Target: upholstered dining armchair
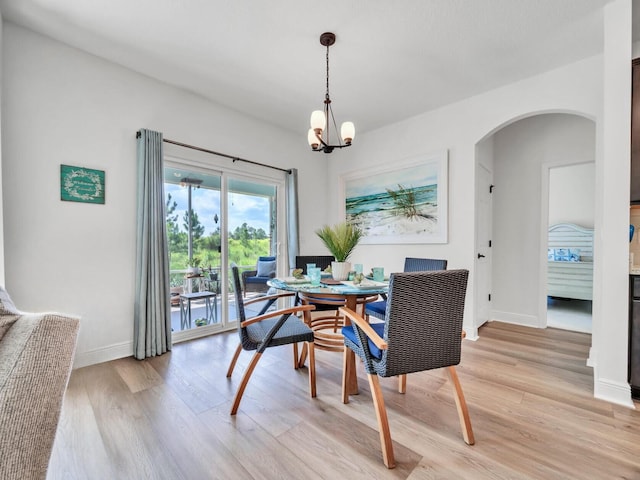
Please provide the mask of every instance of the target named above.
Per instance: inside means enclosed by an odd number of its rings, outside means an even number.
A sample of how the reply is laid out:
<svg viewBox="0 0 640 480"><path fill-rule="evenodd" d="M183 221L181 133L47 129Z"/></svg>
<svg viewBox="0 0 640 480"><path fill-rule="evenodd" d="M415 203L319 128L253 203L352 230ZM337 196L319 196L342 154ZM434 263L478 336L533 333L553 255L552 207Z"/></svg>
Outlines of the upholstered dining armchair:
<svg viewBox="0 0 640 480"><path fill-rule="evenodd" d="M358 355L363 361L367 374L377 418L384 464L389 468L396 466L387 415L378 377L387 377L446 367L454 388L454 396L464 440L469 446L475 443L467 407L455 367L460 362L461 352L463 314L468 276L468 270L446 270L391 274L386 314L384 323L369 324L362 316L344 307L339 310L351 320L352 325L343 327L344 345L344 364L342 388L343 403L348 403L349 395L347 388L347 369L355 368L354 356Z"/></svg>
<svg viewBox="0 0 640 480"><path fill-rule="evenodd" d="M237 266L232 266L232 273L234 285L235 301L240 341L231 361L227 373L227 378L231 377L241 350L256 351L245 372L234 398L231 410L231 416L236 414L244 392L253 371L264 352L267 348L291 344L293 345L294 368L298 368L298 353L297 342L304 342L309 356L309 382L310 394L312 398L316 396L315 358L314 351L314 333L296 314L315 309L313 305L296 306L273 311L267 311L280 297L293 296L293 292L288 292L260 297L245 301L241 292L241 283L239 271ZM244 307L255 302L265 302L258 315L248 319Z"/></svg>
<svg viewBox="0 0 640 480"><path fill-rule="evenodd" d="M315 263L316 267L320 268L323 270L330 266L332 261L335 261L335 257L328 255L322 255L318 256L296 256L296 262L295 268L303 269L306 274L306 265L311 263Z"/></svg>
<svg viewBox="0 0 640 480"><path fill-rule="evenodd" d="M245 297L247 292L266 292L270 289L267 284L268 280L275 277L277 268L276 267L276 256L260 256L257 261L256 269L242 272L242 284Z"/></svg>
<svg viewBox="0 0 640 480"><path fill-rule="evenodd" d="M437 270L447 270L447 260L443 259L433 259L421 258L405 257L404 272L430 271ZM385 299L367 304L365 312L366 316L373 316L380 319L384 319L387 304L386 299Z"/></svg>
<svg viewBox="0 0 640 480"><path fill-rule="evenodd" d="M307 271L306 264L314 263L318 269L324 270L331 265L331 262L335 261L335 257L326 255L321 256L296 256L295 268L303 270L306 275ZM317 304L315 309L319 311L336 310L336 321L337 319L337 307L331 306L332 305ZM299 295L296 295L295 304L301 303Z"/></svg>

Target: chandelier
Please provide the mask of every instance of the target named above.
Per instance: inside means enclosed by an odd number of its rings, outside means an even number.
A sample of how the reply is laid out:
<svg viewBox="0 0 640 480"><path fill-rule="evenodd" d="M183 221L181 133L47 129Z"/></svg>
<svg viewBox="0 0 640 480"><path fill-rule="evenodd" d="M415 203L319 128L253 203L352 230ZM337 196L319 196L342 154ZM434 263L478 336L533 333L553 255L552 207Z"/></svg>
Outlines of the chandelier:
<svg viewBox="0 0 640 480"><path fill-rule="evenodd" d="M319 152L330 153L336 148L342 148L350 146L355 134L355 128L353 122L344 122L341 127L340 136L338 139L338 144L331 145L330 138L330 123L334 124L333 127L337 132L337 128L331 105L331 101L329 93L329 47L335 43L335 34L330 32L325 32L320 37L320 41L321 45L326 46L326 90L323 110L317 110L312 112L310 122L311 127L308 132L308 141L313 151Z"/></svg>

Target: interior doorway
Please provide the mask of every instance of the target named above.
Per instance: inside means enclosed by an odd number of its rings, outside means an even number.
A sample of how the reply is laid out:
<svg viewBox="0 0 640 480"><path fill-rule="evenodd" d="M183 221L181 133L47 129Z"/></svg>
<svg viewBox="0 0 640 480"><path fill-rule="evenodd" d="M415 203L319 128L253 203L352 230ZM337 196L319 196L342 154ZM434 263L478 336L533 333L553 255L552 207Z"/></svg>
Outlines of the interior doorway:
<svg viewBox="0 0 640 480"><path fill-rule="evenodd" d="M547 271L546 326L585 333L592 333L592 313L593 249L588 244L593 239L594 210L595 166L593 162L569 165L547 166L548 196L547 222L549 234L547 245L548 266ZM560 225L574 225L576 229L566 228L567 233L558 234L554 227ZM558 282L563 284L559 292L555 285Z"/></svg>

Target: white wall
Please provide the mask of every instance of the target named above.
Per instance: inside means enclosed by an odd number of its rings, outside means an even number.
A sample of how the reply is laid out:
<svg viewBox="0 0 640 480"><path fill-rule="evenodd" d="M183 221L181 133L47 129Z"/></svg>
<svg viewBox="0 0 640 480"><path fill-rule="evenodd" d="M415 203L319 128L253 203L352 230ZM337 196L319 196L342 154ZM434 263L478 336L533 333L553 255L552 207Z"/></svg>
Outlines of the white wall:
<svg viewBox="0 0 640 480"><path fill-rule="evenodd" d="M2 155L2 122L0 117L0 285L5 285L5 264L4 231L3 210L4 196L2 188L2 172L3 168ZM2 109L2 95L3 73L2 67L3 49L4 42L2 38L3 28L2 16L0 14L0 112Z"/></svg>
<svg viewBox="0 0 640 480"><path fill-rule="evenodd" d="M594 247L595 261L594 265L593 338L591 357L594 368L594 390L597 397L614 401L633 407L630 397L630 389L627 379L628 351L628 233L630 190L630 135L632 28L631 0L615 0L604 6L604 48L602 121L598 123L597 137L595 226Z"/></svg>
<svg viewBox="0 0 640 480"><path fill-rule="evenodd" d="M296 136L228 110L190 94L10 24L5 24L3 40L4 100L2 107L4 217L6 265L6 285L18 307L27 311L55 310L80 315L82 319L75 366L79 366L132 354L135 252L136 130L146 128L161 131L167 138L282 167L295 167L299 169L301 211L325 199L326 166L308 151L305 135ZM106 205L60 202L60 164L78 165L106 171ZM321 210L313 216L301 214L301 251L314 249L309 232L324 218Z"/></svg>
<svg viewBox="0 0 640 480"><path fill-rule="evenodd" d="M603 120L603 56L597 56L524 80L359 136L357 144L346 153L334 153L331 159L329 178L334 178L347 172L374 167L444 149L449 150L449 242L445 245L413 245L359 246L354 255L364 264L380 263L387 269L400 270L404 256L425 256L449 259L450 268L468 268L471 273L465 312L465 328L472 339L477 330L474 315L475 208L475 145L492 133L519 119L537 114L555 112L580 114L594 120L597 124L596 155L596 177L610 160L599 149L605 139L600 130ZM614 334L600 345L601 349L592 351L592 364L600 366L595 371L596 396L627 405L631 402L629 388L619 381L626 377L626 366L619 359L627 351L626 334ZM617 284L626 282L627 266L603 269L596 258L595 270L602 278L594 280L594 344L597 336L595 324L606 321L607 329L619 332L628 330L628 320L625 311L627 302L616 297L614 301L603 300L603 285L612 280ZM628 224L628 219L622 222L616 217L611 223L607 239L600 245L599 252L619 250L619 237L624 241L621 225ZM607 175L619 194L629 190L628 165L629 159L627 154L626 172L617 162ZM330 184L331 220L341 220L343 210L337 184ZM595 201L601 204L609 204L605 196L610 193L596 185ZM610 204L628 217L628 206L621 207L618 200ZM596 229L604 216L604 208L596 208ZM611 23L622 23L621 29L626 29L621 15ZM617 69L614 76L623 78ZM619 137L607 141L620 142ZM611 384L614 388L600 388Z"/></svg>
<svg viewBox="0 0 640 480"><path fill-rule="evenodd" d="M583 164L551 168L549 175L549 225L561 223L571 223L593 229L594 221L594 200L595 174L595 164L592 162ZM595 148L595 132L594 130L593 142Z"/></svg>
<svg viewBox="0 0 640 480"><path fill-rule="evenodd" d="M540 318L545 312L540 311L540 298L547 294L540 291L541 225L542 192L548 190L542 184L543 174L542 165L562 165L595 160L595 122L575 115L557 114L546 114L527 118L507 126L494 134L494 182L495 186L493 200L493 274L492 319L532 326L544 325ZM593 205L594 183L591 183L591 205Z"/></svg>
<svg viewBox="0 0 640 480"><path fill-rule="evenodd" d="M333 178L350 171L373 168L390 163L400 164L404 159L413 158L432 151L449 150L449 242L443 245L375 245L359 246L354 255L366 266L375 262L392 271L402 270L404 256L418 256L449 259L449 268L468 268L471 273L466 304L465 327L472 338L477 330L474 315L475 210L475 166L476 144L504 126L526 116L547 112L579 112L595 119L602 105L602 57L594 57L421 115L360 136L356 145L346 152L332 153L329 178ZM331 184L332 219L339 220L343 210L337 184Z"/></svg>

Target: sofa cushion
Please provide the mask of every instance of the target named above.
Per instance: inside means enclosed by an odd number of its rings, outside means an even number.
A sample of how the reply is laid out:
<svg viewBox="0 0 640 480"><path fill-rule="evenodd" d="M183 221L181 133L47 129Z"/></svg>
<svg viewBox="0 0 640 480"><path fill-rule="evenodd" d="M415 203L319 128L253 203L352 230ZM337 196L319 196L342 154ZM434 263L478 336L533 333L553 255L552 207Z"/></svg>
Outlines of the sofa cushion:
<svg viewBox="0 0 640 480"><path fill-rule="evenodd" d="M265 261L259 260L257 263L257 272L256 276L261 277L270 277L276 270L276 260L269 261Z"/></svg>
<svg viewBox="0 0 640 480"><path fill-rule="evenodd" d="M20 313L15 306L8 293L1 285L0 288L0 340L7 331L19 317Z"/></svg>

